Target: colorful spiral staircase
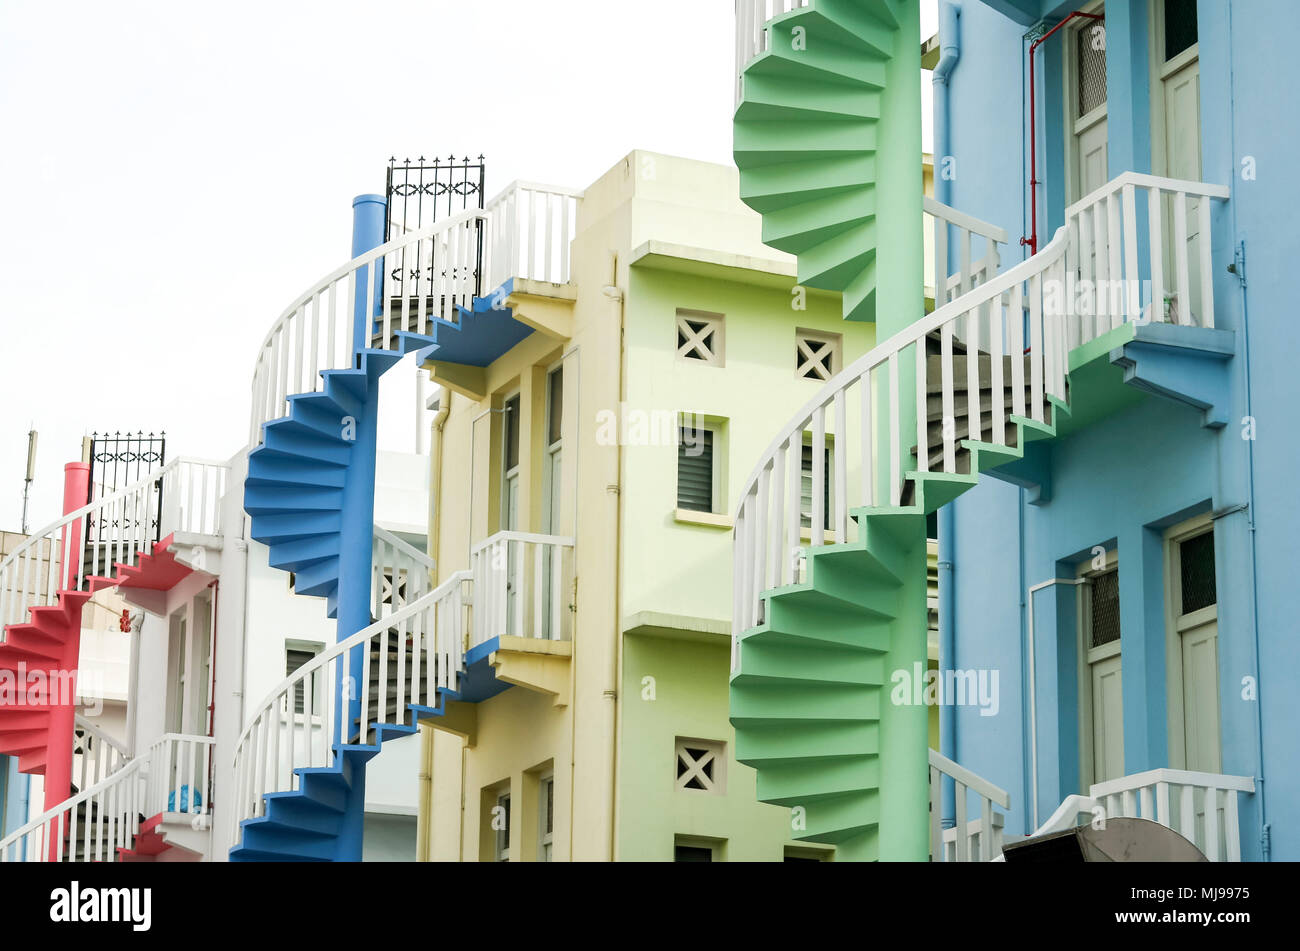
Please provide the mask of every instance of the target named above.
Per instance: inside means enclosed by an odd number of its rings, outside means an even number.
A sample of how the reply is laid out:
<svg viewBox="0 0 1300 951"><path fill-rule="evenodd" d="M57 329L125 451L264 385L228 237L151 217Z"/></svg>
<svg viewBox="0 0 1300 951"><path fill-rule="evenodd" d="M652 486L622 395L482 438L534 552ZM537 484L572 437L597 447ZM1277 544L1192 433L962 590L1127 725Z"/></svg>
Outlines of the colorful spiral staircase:
<svg viewBox="0 0 1300 951"><path fill-rule="evenodd" d="M756 573L751 608L740 594L730 702L738 759L755 769L758 799L790 808L793 838L836 845L840 859L924 860L930 851L926 707L893 701L894 675L927 667L926 517L976 483L981 472L1024 456L1025 441L1053 436L1051 398L1033 420L1017 414L1035 395L1013 400L1011 357L1005 357L995 380L986 352L970 367L960 343L938 322L920 333L920 182L897 171L920 155L919 126L901 114L920 109L900 89L916 92L917 5L899 0L810 0L769 20L742 70L734 140L742 200L762 215L764 242L797 256L799 283L842 293L845 319L877 321L877 349L828 383L805 420L823 408L844 418L843 395L855 382L873 396L874 447L882 469L863 504L850 506L834 543L803 545L805 564L786 583L784 569L756 559L788 548L761 526L789 468L775 458L825 421L796 423L760 464L737 517L737 583ZM967 404L982 407L978 439L963 439L945 452L944 419L968 437ZM915 434L923 413L924 461L898 434ZM994 439L991 406L1000 403L1004 432ZM921 372L926 373L923 402L909 400ZM835 452L850 450L841 427ZM904 270L913 287L890 280ZM894 480L883 460L895 459Z"/></svg>
<svg viewBox="0 0 1300 951"><path fill-rule="evenodd" d="M286 395L287 414L263 423L260 444L249 453L244 505L251 520L251 536L269 547L269 564L292 573L295 593L326 598L329 617L338 618L340 643L363 632L368 624L383 625L368 609L359 616L355 584L350 613L341 606L341 583L354 571L369 585L374 494L375 440L380 376L412 351L422 365L430 356L466 361L466 352L483 353L486 339L496 347L510 347L529 332L496 298L483 298L465 292L468 263L442 266L441 276L459 287L434 288L432 306L388 298L374 275L388 273L403 252L430 237L417 233L356 258L346 269L363 276L352 286L371 290L356 292L363 328L353 334L348 366L319 371L320 385L313 391ZM446 701L461 695L430 682L425 703L390 703L364 717L354 709L344 727L336 725L327 765L295 767L293 789L252 792L263 801L253 816L240 819L231 861L355 861L361 859L366 763L379 753L384 741L412 735L423 718L442 715ZM362 677L361 655L368 651L378 667L379 643L373 637L351 652L349 677ZM427 596L411 607L432 611L437 599ZM453 218L443 230L459 227Z"/></svg>

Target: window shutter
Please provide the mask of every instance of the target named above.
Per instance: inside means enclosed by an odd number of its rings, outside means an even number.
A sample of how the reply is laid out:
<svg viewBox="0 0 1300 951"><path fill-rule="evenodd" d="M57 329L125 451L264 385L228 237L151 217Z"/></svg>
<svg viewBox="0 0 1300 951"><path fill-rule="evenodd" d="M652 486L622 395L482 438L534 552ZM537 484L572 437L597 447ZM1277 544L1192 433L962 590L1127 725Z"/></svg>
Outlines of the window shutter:
<svg viewBox="0 0 1300 951"><path fill-rule="evenodd" d="M812 447L805 444L802 448L801 463L801 526L810 529L813 508L812 495ZM827 446L824 450L823 529L830 529L832 507L830 474L832 467L831 449Z"/></svg>
<svg viewBox="0 0 1300 951"><path fill-rule="evenodd" d="M713 512L713 432L706 430L693 430L682 427L679 432L677 507L686 510Z"/></svg>

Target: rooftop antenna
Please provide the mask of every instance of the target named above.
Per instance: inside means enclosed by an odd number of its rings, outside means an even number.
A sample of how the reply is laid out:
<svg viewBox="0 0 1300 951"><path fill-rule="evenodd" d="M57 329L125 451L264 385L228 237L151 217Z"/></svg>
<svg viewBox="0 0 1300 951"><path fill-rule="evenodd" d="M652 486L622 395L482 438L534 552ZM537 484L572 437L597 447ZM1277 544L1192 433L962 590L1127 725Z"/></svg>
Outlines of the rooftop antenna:
<svg viewBox="0 0 1300 951"><path fill-rule="evenodd" d="M28 447L24 489L21 528L21 533L25 536L28 532L28 505L30 485L34 481L37 441L38 435L36 430L30 429L28 435Z"/></svg>

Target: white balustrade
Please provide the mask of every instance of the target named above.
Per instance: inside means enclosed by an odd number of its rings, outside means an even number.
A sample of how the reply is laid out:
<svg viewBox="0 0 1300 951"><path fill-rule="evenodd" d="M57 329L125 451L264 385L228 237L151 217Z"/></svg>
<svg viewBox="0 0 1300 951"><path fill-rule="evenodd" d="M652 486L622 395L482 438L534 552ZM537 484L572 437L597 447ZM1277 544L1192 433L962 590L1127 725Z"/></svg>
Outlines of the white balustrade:
<svg viewBox="0 0 1300 951"><path fill-rule="evenodd" d="M231 792L233 798L231 841L239 841L238 822L264 814L264 794L300 789L299 768L333 766L338 755L338 744L365 742L374 724L414 725L412 706L436 706L438 689L456 691L463 662L469 572L458 572L420 598L393 611L365 629L328 649L281 682L254 712L236 746Z"/></svg>
<svg viewBox="0 0 1300 951"><path fill-rule="evenodd" d="M359 256L313 283L282 312L260 347L254 369L250 445L260 445L262 424L287 415L289 396L323 391L322 371L353 368L357 342L367 348L392 351L402 349L397 333L428 335L434 321L459 322L458 308L472 308L474 296L487 294L513 276L567 284L570 270L569 255L580 191L516 182L481 209L471 209L403 235ZM416 287L416 293L392 296L383 288L394 272L404 276L403 287Z"/></svg>
<svg viewBox="0 0 1300 951"><path fill-rule="evenodd" d="M119 770L129 758L125 745L102 731L82 715L77 714L75 718L73 749L73 779L77 790L89 789Z"/></svg>
<svg viewBox="0 0 1300 951"><path fill-rule="evenodd" d="M931 861L986 862L1001 856L1004 815L994 811L994 806L1010 809L1009 794L932 749L929 753L930 834ZM948 829L942 829L942 785L944 777L952 779L954 786L955 825ZM969 793L976 797L978 816L968 817Z"/></svg>
<svg viewBox="0 0 1300 951"><path fill-rule="evenodd" d="M471 569L474 581L474 601L472 647L500 636L510 636L552 640L569 639L568 587L572 579L573 538L508 531L494 534L471 551Z"/></svg>
<svg viewBox="0 0 1300 951"><path fill-rule="evenodd" d="M88 577L115 575L117 565L138 566L140 556L151 554L155 542L176 532L219 533L219 508L225 489L226 465L217 462L179 458L131 485L93 501L31 535L0 562L0 626L24 622L31 607L55 605L60 590L84 590Z"/></svg>
<svg viewBox="0 0 1300 951"><path fill-rule="evenodd" d="M1241 862L1241 833L1239 819L1239 795L1255 793L1254 778L1161 768L1091 785L1088 796L1071 795L1033 835L1037 836L1077 827L1081 816L1085 823L1123 817L1148 819L1172 829L1197 847L1211 861Z"/></svg>
<svg viewBox="0 0 1300 951"><path fill-rule="evenodd" d="M425 553L376 525L373 534L372 565L372 601L371 616L377 618L383 617L420 598L432 588L432 576L435 566L434 560Z"/></svg>
<svg viewBox="0 0 1300 951"><path fill-rule="evenodd" d="M162 736L151 745L148 762L145 815L152 816L161 813L180 813L203 815L211 812L212 757L216 741L211 737L170 733Z"/></svg>
<svg viewBox="0 0 1300 951"><path fill-rule="evenodd" d="M571 278L570 247L576 229L578 200L583 196L581 191L526 182L514 182L485 206L490 218L489 238L492 267L488 269L489 279L485 292L496 288L512 277L560 284L567 284Z"/></svg>
<svg viewBox="0 0 1300 951"><path fill-rule="evenodd" d="M865 509L900 506L916 472L959 473L959 452L969 440L1006 446L1008 425L1017 419L1043 424L1053 417L1053 404L1065 402L1069 350L1122 322L1148 319L1151 309L1134 306L1099 314L1095 302L1070 297L1075 275L1087 256L1080 223L1113 201L1117 221L1131 219L1138 188L1156 195L1202 195L1200 209L1228 194L1226 188L1126 174L1071 208L1066 223L1039 253L994 277L982 272L962 254L957 287L974 286L883 342L834 376L778 433L745 483L736 512L734 534L733 629L738 635L760 623L763 592L803 580L806 547L857 540L857 518ZM1124 261L1106 274L1143 276L1135 242L1120 248L1111 242L1097 258ZM936 218L990 240L995 254L999 231L932 206ZM928 420L932 401L942 417L960 421L942 428L942 444L931 460ZM991 399L987 412L974 397L962 421L957 401L982 390L1007 396ZM1160 268L1162 253L1154 240L1146 252L1147 269ZM975 342L987 358L959 360L966 348L961 341ZM806 511L801 501L804 476L810 476L811 499ZM811 447L811 472L802 471L803 447ZM1117 228L1120 235L1135 233L1130 221ZM738 658L738 642L733 637L733 666ZM1175 247L1185 259L1187 245ZM1202 321L1211 314L1202 304Z"/></svg>
<svg viewBox="0 0 1300 951"><path fill-rule="evenodd" d="M743 89L743 72L748 63L769 48L766 27L769 21L792 10L808 6L808 0L736 0L736 104L741 101Z"/></svg>
<svg viewBox="0 0 1300 951"><path fill-rule="evenodd" d="M118 861L118 849L132 849L138 831L139 817L145 810L145 789L142 778L145 759L133 759L115 773L27 823L0 841L0 862Z"/></svg>

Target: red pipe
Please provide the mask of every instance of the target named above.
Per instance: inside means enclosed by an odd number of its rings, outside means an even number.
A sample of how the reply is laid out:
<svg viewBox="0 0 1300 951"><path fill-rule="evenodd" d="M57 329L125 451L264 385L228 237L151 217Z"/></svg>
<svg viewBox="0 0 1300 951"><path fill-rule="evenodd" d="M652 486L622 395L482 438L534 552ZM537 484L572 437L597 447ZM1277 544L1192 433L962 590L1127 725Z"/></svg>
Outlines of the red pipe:
<svg viewBox="0 0 1300 951"><path fill-rule="evenodd" d="M1036 202L1038 185L1036 165L1036 107L1034 57L1036 49L1064 26L1072 19L1077 17L1095 20L1104 19L1104 14L1095 14L1073 11L1045 34L1032 42L1029 49L1030 125L1031 169L1029 186L1031 199L1031 235L1020 239L1020 245L1030 247L1031 256L1038 252L1037 211Z"/></svg>

